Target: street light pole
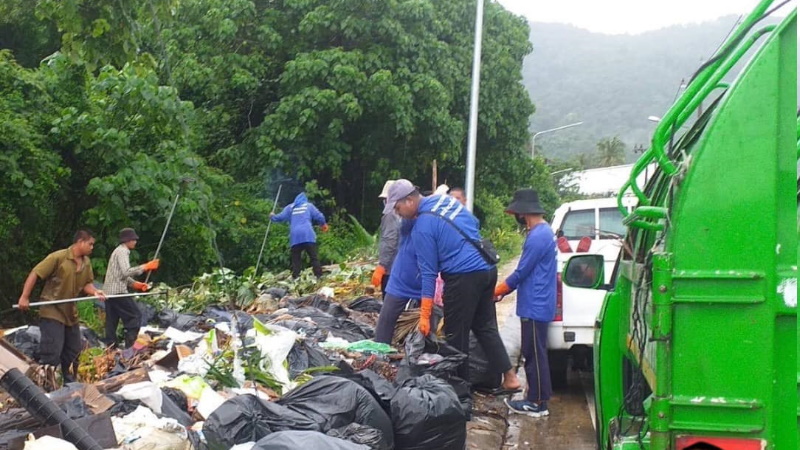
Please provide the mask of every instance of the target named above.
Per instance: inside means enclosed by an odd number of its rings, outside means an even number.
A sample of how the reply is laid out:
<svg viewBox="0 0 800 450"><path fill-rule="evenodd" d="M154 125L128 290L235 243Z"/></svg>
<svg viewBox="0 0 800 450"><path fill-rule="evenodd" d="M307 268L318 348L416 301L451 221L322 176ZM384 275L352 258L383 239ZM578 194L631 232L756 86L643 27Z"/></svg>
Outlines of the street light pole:
<svg viewBox="0 0 800 450"><path fill-rule="evenodd" d="M584 122L580 122L574 123L546 130L540 131L534 134L532 138L531 149L531 158L535 158L535 140L538 135L550 132L553 132L580 125Z"/></svg>
<svg viewBox="0 0 800 450"><path fill-rule="evenodd" d="M480 77L481 53L483 25L484 0L477 0L475 27L474 46L470 108L466 175L465 184L466 206L470 212L473 210L473 204L475 188L474 187L477 131L478 119L478 108Z"/></svg>

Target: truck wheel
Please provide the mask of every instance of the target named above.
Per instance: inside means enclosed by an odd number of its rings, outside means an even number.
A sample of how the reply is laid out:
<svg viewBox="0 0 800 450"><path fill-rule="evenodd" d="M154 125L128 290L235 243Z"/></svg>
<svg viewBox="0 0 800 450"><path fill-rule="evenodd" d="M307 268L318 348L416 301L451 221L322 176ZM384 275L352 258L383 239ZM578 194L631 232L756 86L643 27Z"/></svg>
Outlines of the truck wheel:
<svg viewBox="0 0 800 450"><path fill-rule="evenodd" d="M548 354L549 363L550 367L551 381L553 388L563 388L567 386L567 372L569 357L569 353L566 351L549 351Z"/></svg>

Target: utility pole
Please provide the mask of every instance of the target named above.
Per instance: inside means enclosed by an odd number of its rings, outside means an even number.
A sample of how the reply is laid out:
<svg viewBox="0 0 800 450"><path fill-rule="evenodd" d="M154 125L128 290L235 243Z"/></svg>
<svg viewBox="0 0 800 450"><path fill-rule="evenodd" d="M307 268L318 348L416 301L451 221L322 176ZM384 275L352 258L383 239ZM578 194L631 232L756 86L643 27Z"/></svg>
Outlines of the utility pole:
<svg viewBox="0 0 800 450"><path fill-rule="evenodd" d="M475 189L474 183L475 173L476 149L480 76L481 54L483 27L484 0L477 0L475 27L474 46L472 77L468 139L467 160L465 183L465 192L467 199L466 208L472 212Z"/></svg>

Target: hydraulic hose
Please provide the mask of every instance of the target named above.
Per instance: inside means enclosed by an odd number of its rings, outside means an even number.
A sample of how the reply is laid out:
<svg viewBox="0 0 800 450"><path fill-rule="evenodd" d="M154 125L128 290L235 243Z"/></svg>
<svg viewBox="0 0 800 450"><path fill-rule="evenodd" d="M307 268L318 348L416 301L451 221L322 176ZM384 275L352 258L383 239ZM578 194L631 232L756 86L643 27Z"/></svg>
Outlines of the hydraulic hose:
<svg viewBox="0 0 800 450"><path fill-rule="evenodd" d="M80 450L104 450L101 446L83 429L73 420L52 400L36 385L18 369L11 369L0 377L0 385L28 411L32 416L48 426L60 425L64 438L75 445Z"/></svg>

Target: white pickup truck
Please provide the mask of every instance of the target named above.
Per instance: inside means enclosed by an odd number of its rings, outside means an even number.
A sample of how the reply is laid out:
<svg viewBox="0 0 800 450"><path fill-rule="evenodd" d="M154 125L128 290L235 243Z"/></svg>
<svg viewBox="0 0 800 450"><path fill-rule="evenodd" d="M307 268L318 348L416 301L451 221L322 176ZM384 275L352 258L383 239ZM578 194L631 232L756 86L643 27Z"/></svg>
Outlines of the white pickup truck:
<svg viewBox="0 0 800 450"><path fill-rule="evenodd" d="M566 286L561 284L561 272L566 261L576 253L602 254L605 260L605 283L609 282L619 253L626 228L622 225L622 215L618 208L616 198L600 198L598 199L581 200L562 204L556 211L551 225L559 240L558 251L558 266L557 305L556 316L548 331L548 347L552 381L554 386L562 386L566 383L569 357L572 356L574 368L589 370L592 364L592 350L595 322L603 302L605 291L601 290L583 289ZM624 200L625 207L630 211L636 204L636 198L631 197Z"/></svg>

